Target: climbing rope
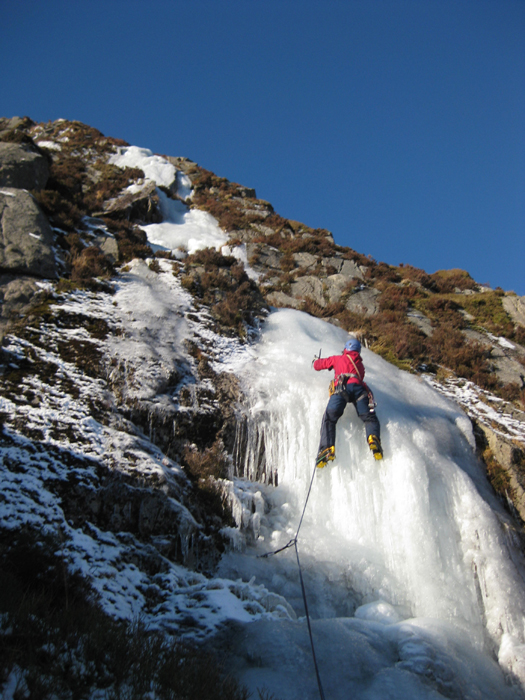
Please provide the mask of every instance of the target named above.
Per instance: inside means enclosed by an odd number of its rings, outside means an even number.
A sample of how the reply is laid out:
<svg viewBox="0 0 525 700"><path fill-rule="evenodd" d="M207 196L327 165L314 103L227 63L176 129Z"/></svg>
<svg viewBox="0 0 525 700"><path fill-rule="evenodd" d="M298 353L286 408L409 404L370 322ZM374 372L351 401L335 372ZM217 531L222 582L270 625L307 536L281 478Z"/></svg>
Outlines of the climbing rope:
<svg viewBox="0 0 525 700"><path fill-rule="evenodd" d="M299 556L298 547L298 537L305 513L312 487L317 468L315 465L304 506L295 536L284 546L276 550L258 556L258 558L268 558L289 548L294 546L296 555L303 599L313 659L315 669L319 692L321 700L325 700L325 697L321 681L316 655L310 618L307 601L305 588Z"/></svg>

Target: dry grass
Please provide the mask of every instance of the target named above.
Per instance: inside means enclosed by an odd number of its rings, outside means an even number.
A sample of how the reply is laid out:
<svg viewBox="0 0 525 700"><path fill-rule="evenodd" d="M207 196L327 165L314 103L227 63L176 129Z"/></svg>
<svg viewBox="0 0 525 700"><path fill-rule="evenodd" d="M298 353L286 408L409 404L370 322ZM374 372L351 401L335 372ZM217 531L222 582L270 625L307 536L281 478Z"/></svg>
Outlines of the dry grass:
<svg viewBox="0 0 525 700"><path fill-rule="evenodd" d="M185 272L181 279L181 284L198 299L210 307L211 313L223 329L229 329L244 338L246 330L245 325L252 325L257 317L261 314L266 305L257 285L247 277L243 267L236 259L230 256L223 256L213 249L204 249L186 258L185 265Z"/></svg>

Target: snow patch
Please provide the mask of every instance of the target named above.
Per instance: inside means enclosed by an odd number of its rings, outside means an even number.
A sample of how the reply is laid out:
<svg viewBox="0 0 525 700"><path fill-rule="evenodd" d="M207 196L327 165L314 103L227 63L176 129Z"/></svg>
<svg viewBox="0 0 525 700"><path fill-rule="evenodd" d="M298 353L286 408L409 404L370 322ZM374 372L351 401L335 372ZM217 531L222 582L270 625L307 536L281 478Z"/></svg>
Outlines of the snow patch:
<svg viewBox="0 0 525 700"><path fill-rule="evenodd" d="M196 209L190 209L181 201L168 198L164 192L158 191L161 210L164 219L162 223L143 226L150 244L154 250L167 250L172 251L183 250L190 254L204 248L214 248L219 251L226 243L228 238L220 228L215 218L208 212Z"/></svg>
<svg viewBox="0 0 525 700"><path fill-rule="evenodd" d="M60 151L62 150L62 146L58 143L54 142L55 141L41 140L43 141L38 141L36 142L39 147L42 148L50 150Z"/></svg>
<svg viewBox="0 0 525 700"><path fill-rule="evenodd" d="M170 187L174 182L176 175L176 168L164 158L153 154L151 150L134 146L127 147L117 147L117 154L110 157L109 162L119 167L140 168L148 179L154 181L157 186L161 186Z"/></svg>

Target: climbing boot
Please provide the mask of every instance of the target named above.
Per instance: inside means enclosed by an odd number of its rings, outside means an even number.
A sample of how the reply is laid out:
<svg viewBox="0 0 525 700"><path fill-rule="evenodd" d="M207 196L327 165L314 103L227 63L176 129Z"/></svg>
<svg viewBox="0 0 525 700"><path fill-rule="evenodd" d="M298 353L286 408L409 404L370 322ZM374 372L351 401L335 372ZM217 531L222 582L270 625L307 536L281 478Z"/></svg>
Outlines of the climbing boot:
<svg viewBox="0 0 525 700"><path fill-rule="evenodd" d="M374 435L370 435L368 438L368 443L373 455L376 460L380 460L383 459L383 453L380 441L378 437Z"/></svg>
<svg viewBox="0 0 525 700"><path fill-rule="evenodd" d="M316 461L316 467L321 468L325 467L328 462L335 459L335 446L331 446L319 451Z"/></svg>

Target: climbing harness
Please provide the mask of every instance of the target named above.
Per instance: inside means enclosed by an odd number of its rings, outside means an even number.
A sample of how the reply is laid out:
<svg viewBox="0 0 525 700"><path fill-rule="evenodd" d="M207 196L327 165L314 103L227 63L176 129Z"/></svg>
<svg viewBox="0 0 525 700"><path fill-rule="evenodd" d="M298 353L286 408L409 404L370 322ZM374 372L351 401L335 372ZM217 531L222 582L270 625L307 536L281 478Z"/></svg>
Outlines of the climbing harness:
<svg viewBox="0 0 525 700"><path fill-rule="evenodd" d="M360 380L359 376L355 374L340 374L337 378L337 380L331 380L329 387L329 395L339 394L344 392L346 388L347 383L350 378L356 378Z"/></svg>
<svg viewBox="0 0 525 700"><path fill-rule="evenodd" d="M374 413L377 403L375 402L373 394L371 390L361 377L359 374L358 369L355 363L351 357L347 355L348 358L352 364L357 374L345 375L342 376L354 377L358 379L360 384L362 385L368 396L369 409L370 413Z"/></svg>
<svg viewBox="0 0 525 700"><path fill-rule="evenodd" d="M316 655L306 595L306 593L298 551L298 537L311 491L316 471L317 471L315 466L313 472L303 510L295 536L284 546L274 551L259 555L258 558L268 558L289 548L294 546L296 555L303 599L305 610L313 660L315 669L319 692L321 700L325 700L325 697L321 681Z"/></svg>

